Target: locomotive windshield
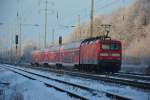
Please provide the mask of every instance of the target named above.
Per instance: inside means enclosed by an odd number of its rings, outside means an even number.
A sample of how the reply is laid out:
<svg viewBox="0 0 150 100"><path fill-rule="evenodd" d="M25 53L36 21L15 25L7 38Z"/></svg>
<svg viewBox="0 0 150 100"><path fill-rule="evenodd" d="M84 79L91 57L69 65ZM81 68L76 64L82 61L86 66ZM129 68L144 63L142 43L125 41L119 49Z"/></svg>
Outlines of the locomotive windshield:
<svg viewBox="0 0 150 100"><path fill-rule="evenodd" d="M120 44L114 43L112 43L110 48L112 49L110 50L120 50L121 48Z"/></svg>
<svg viewBox="0 0 150 100"><path fill-rule="evenodd" d="M102 44L102 49L107 50L120 50L121 48L120 44L116 43L113 43L109 44Z"/></svg>

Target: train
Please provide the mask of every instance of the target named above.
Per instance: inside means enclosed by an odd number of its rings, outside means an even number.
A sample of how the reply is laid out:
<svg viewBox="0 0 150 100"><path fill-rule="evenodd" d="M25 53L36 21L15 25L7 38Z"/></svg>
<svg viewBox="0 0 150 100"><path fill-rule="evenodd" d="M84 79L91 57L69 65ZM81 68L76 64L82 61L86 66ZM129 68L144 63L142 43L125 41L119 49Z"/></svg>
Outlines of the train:
<svg viewBox="0 0 150 100"><path fill-rule="evenodd" d="M38 50L32 52L32 64L39 65L43 65L52 66L59 69L65 69L82 71L91 72L96 72L101 73L106 72L110 72L114 73L119 71L121 69L122 57L122 48L121 41L113 40L110 37L100 36L99 37L89 38L81 40L63 44L51 46L50 47L46 49Z"/></svg>

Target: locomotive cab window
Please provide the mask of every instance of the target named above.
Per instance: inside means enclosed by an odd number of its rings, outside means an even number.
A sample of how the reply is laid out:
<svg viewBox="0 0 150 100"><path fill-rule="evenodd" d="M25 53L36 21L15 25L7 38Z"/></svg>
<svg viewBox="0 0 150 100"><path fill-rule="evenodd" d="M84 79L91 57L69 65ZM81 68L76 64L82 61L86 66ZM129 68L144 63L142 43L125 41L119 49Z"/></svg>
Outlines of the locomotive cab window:
<svg viewBox="0 0 150 100"><path fill-rule="evenodd" d="M102 44L102 49L107 50L111 49L110 48L110 45L108 44Z"/></svg>
<svg viewBox="0 0 150 100"><path fill-rule="evenodd" d="M120 45L116 43L112 43L110 48L112 49L110 50L120 50L121 48L121 46Z"/></svg>
<svg viewBox="0 0 150 100"><path fill-rule="evenodd" d="M120 50L121 48L120 44L116 43L113 43L109 44L102 44L102 49L105 50Z"/></svg>

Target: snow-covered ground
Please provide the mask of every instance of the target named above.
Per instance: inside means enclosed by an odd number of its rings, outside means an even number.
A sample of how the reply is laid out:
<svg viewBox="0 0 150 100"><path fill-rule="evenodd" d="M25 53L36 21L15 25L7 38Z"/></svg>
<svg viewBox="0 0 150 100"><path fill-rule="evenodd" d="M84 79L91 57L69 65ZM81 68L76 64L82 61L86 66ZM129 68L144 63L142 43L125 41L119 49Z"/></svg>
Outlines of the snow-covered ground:
<svg viewBox="0 0 150 100"><path fill-rule="evenodd" d="M115 84L102 82L103 81L98 81L90 79L86 79L84 78L71 76L65 75L59 75L55 73L43 72L39 71L35 70L37 71L33 70L37 73L38 73L49 76L50 77L52 77L58 79L64 80L69 82L78 84L86 86L100 91L103 90L101 91L106 91L111 93L115 93L120 95L124 95L123 96L131 98L135 100L149 100L150 98L150 91L146 91L135 88L133 88L129 86L123 86Z"/></svg>
<svg viewBox="0 0 150 100"><path fill-rule="evenodd" d="M145 69L148 68L148 65L143 64L137 65L131 65L123 64L121 68L121 71L124 72L132 73L145 74Z"/></svg>
<svg viewBox="0 0 150 100"><path fill-rule="evenodd" d="M23 100L58 100L56 99L62 100L62 97L64 100L69 99L69 100L74 98L71 98L64 93L56 91L55 89L46 87L44 84L38 81L32 80L30 80L21 76L6 70L2 69L0 69L0 80L3 82L7 82L7 81L11 83L8 87L6 85L6 88L0 86L0 88L4 89L5 91L5 96L8 95L6 99L7 100L14 100L9 98L14 98L19 95L19 97L23 97ZM64 80L69 82L78 84L86 86L100 91L105 91L118 94L123 96L128 97L134 100L150 100L150 91L143 90L135 88L128 86L124 86L110 83L106 83L101 81L98 81L90 79L86 79L84 78L71 76L63 74L58 74L46 71L41 71L30 69L25 69L27 70L38 73L44 75L54 78Z"/></svg>
<svg viewBox="0 0 150 100"><path fill-rule="evenodd" d="M64 80L69 82L78 84L86 86L100 91L103 90L101 91L105 91L118 94L120 95L124 95L123 96L131 98L135 100L150 100L150 91L147 91L135 88L128 86L119 85L110 83L106 83L101 81L91 80L93 79L87 79L79 77L69 76L64 74L64 75L62 74L58 74L46 71L40 71L32 69L25 69L36 73L42 74L40 75L44 75L54 78Z"/></svg>
<svg viewBox="0 0 150 100"><path fill-rule="evenodd" d="M61 99L65 100L69 100L74 99L72 98L66 94L58 91L52 88L47 87L41 82L35 80L31 80L20 75L14 73L5 69L1 68L0 69L0 83L9 83L8 85L6 84L0 84L0 100L63 100Z"/></svg>

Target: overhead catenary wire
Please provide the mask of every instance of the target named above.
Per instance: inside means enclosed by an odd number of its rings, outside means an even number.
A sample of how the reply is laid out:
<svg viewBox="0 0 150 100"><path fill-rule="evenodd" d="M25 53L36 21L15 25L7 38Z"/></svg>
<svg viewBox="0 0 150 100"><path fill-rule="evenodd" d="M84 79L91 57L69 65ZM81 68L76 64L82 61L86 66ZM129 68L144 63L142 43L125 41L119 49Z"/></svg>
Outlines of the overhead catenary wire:
<svg viewBox="0 0 150 100"><path fill-rule="evenodd" d="M104 8L108 8L108 7L116 4L123 0L114 0L110 2L105 3L105 2L100 2L98 3L98 0L96 1L96 3L93 4L96 4L97 6L96 5L94 10L94 15L95 15L95 13L97 13L98 11L103 10ZM89 15L89 13L88 13L88 8L85 8L78 11L78 14L80 14L81 23L83 19L85 19L85 17ZM74 19L75 20L76 19L76 15L73 15L70 19L70 16L67 17L65 18L63 18L63 22L66 22L67 19L67 23L68 21L70 22L68 24L72 24ZM84 12L84 14L82 14ZM87 12L86 14L85 12ZM69 20L68 20L69 17ZM100 3L100 5L99 4ZM99 7L98 6L99 6Z"/></svg>
<svg viewBox="0 0 150 100"><path fill-rule="evenodd" d="M121 2L120 1L122 1L122 0L119 0L119 1L118 0L113 0L109 2L107 1L107 3L105 3L106 1L104 2L104 1L103 2L100 2L101 5L100 5L100 8L99 9L97 9L97 7L96 7L96 10L95 9L93 9L93 13L95 16L94 11L96 12L97 10L101 10L105 8L108 8L109 6L115 5ZM80 18L81 19L81 24L83 22L83 19L85 20L85 19L88 20L88 19L84 18L88 16L88 14L86 13L80 15L81 17ZM71 18L69 18L70 25L73 24L73 20L76 19L73 16ZM79 11L87 10L87 8ZM98 3L97 3L98 1L96 3L96 5L98 5ZM65 19L63 18L63 21L65 21ZM90 32L92 34L92 31ZM90 35L90 38L92 35ZM69 24L69 23L66 23ZM95 3L94 4L95 4ZM104 3L105 3L105 4ZM68 19L67 19L68 20ZM92 26L92 25L91 25Z"/></svg>

